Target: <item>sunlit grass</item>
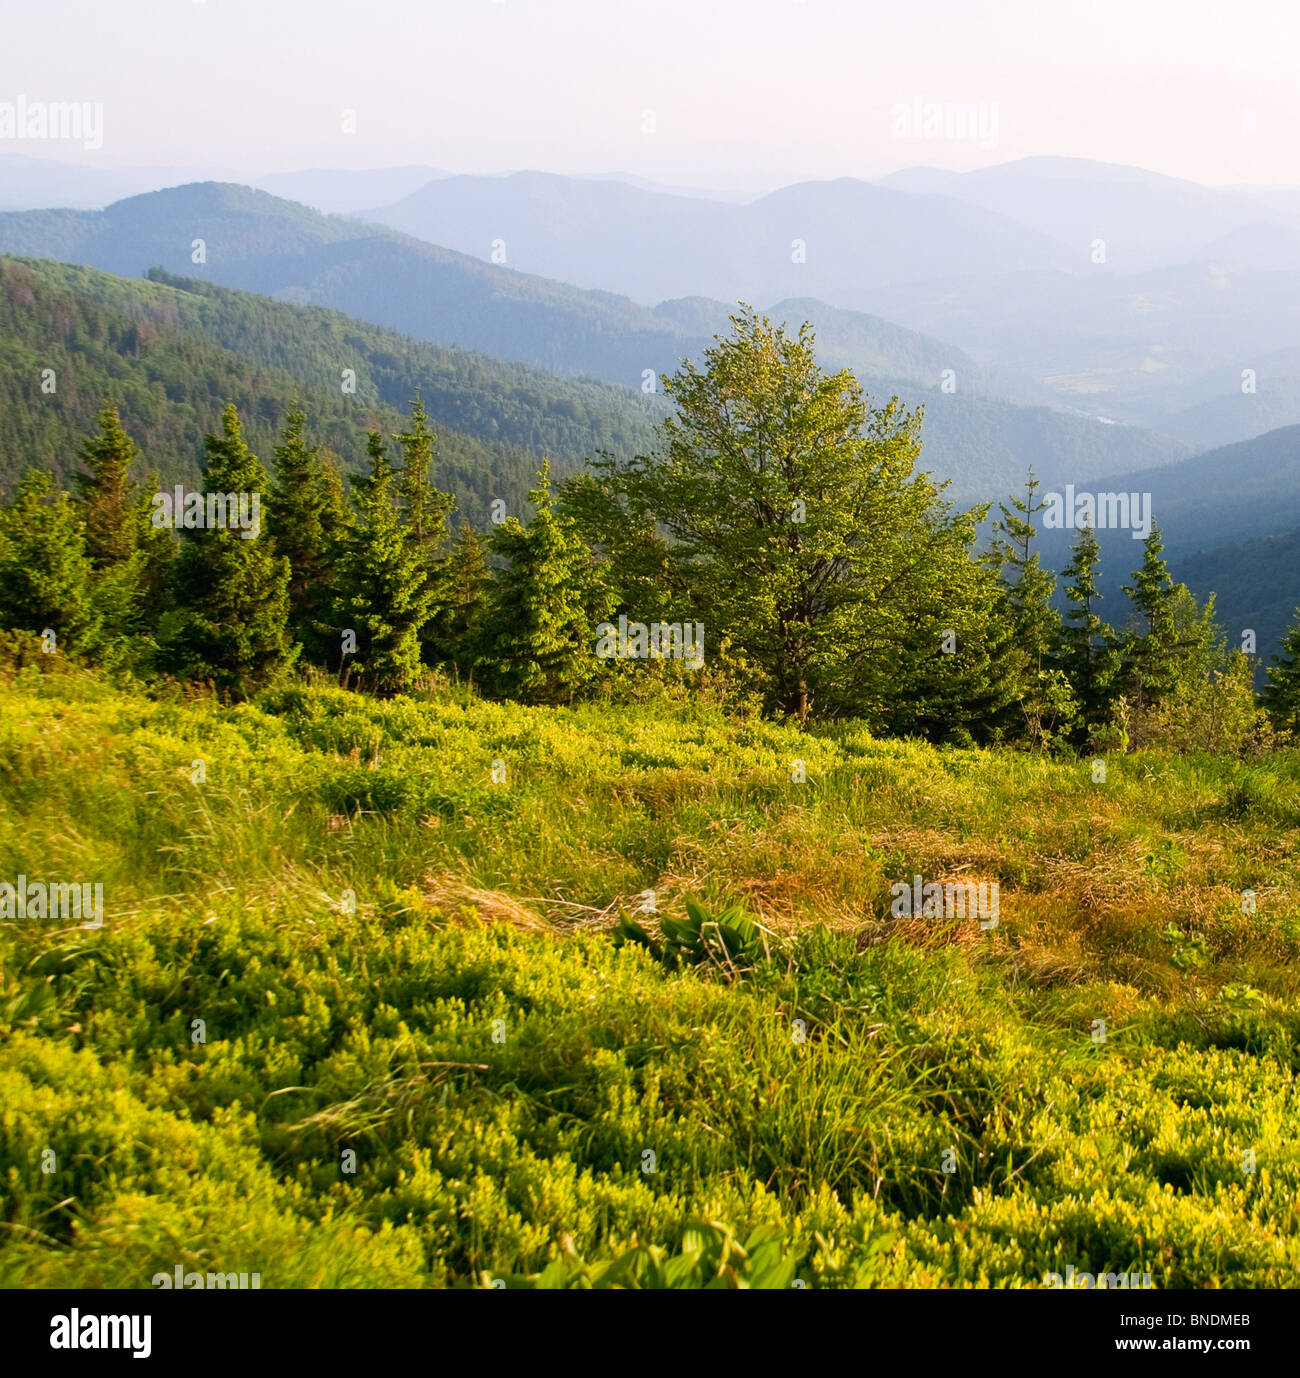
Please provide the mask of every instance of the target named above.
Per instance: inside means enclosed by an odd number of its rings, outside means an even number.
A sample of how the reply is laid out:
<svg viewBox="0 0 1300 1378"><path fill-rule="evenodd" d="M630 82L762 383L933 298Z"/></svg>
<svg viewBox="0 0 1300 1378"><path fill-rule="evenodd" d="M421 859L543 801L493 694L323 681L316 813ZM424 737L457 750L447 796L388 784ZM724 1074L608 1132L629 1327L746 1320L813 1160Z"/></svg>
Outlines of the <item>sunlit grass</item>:
<svg viewBox="0 0 1300 1378"><path fill-rule="evenodd" d="M449 693L378 703L328 689L293 689L237 709L113 689L93 679L26 673L0 690L0 877L102 881L107 924L97 931L20 918L1 925L0 1166L4 1174L0 1276L8 1285L142 1286L177 1263L260 1273L263 1287L511 1285L790 1285L1041 1285L1047 1271L1150 1271L1155 1286L1297 1286L1300 1153L1294 1141L1300 881L1300 759L1111 757L1103 784L1087 762L874 740L853 724L811 734L677 705L530 710ZM639 913L647 890L661 913L740 902L764 925L767 946L736 970L675 970L612 934L619 913ZM890 883L913 876L999 881L999 926L911 919L887 929Z"/></svg>

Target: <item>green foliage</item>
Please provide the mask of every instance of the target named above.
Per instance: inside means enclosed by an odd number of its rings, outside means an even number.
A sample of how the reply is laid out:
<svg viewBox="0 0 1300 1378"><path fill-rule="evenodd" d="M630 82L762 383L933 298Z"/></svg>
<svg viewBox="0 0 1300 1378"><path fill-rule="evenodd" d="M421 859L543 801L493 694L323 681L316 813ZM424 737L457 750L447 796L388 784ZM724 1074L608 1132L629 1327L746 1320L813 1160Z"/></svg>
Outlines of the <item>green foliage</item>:
<svg viewBox="0 0 1300 1378"><path fill-rule="evenodd" d="M917 474L920 417L893 402L872 409L852 376L821 371L806 327L796 336L744 312L699 368L688 364L668 385L679 412L666 426L666 454L633 461L606 454L591 473L574 479L520 545L521 522L494 532L495 596L478 540L464 522L451 553L445 537L453 505L473 515L492 492L525 507L519 452L491 454L432 424L421 400L407 423L387 407L395 387L429 386L444 416L459 392L509 397L529 406L542 396L510 370L485 375L471 355L422 348L325 312L293 308L163 274L136 284L65 264L0 262L0 313L12 327L12 379L37 378L33 359L48 358L61 378L75 356L77 384L49 407L16 393L8 415L20 442L59 475L66 469L69 423L94 416L88 386L119 397L82 450L87 472L74 475L94 569L83 632L64 642L105 666L211 680L225 692L244 693L289 663L296 643L308 664L331 665L339 645L337 566L349 521L330 445L352 452L358 401L404 448L397 484L406 521L421 552L426 585L398 596L428 606L420 637L421 664L531 700L555 702L603 683L633 697L692 690L670 667L595 665L587 650L598 620L615 611L645 622L699 620L722 673L693 672L698 693L820 720L857 716L883 731L957 742L1025 737L1031 745L1102 740L1122 684L1129 742L1247 751L1265 741L1243 684L1217 644L1211 616L1163 573L1156 532L1132 590L1140 620L1127 641L1126 677L1115 678L1113 639L1090 610L1048 666L1042 649L1053 633L1049 578L1030 549L1036 484L1004 510L997 562L972 558L981 509L955 514L926 474ZM189 536L176 568L173 533L146 525L133 431L170 481L193 470L183 447L221 392L241 398L251 439L282 422L275 483L265 495L269 542L289 566L288 644L276 629L276 575L223 538L212 569L197 554L208 538ZM648 436L648 412L611 431L568 394L546 412L580 427L530 433L625 441ZM351 351L364 354L362 398L351 401L320 381ZM4 617L13 630L35 617L43 596L19 586ZM384 674L385 692L414 683L420 669L404 651ZM362 601L381 622L387 592L376 583ZM245 563L252 577L242 606L232 600ZM317 443L308 443L300 397L310 404ZM75 581L74 557L50 587ZM1095 559L1085 600L1096 603ZM482 434L502 435L499 416Z"/></svg>
<svg viewBox="0 0 1300 1378"><path fill-rule="evenodd" d="M1200 935L1189 936L1171 922L1166 928L1162 936L1170 949L1171 959L1175 966L1183 970L1204 965L1208 956L1206 939Z"/></svg>
<svg viewBox="0 0 1300 1378"><path fill-rule="evenodd" d="M484 652L483 639L491 582L483 540L472 526L462 522L458 527L441 573L439 604L425 631L427 655L431 663L448 667L454 675L472 678L474 668Z"/></svg>
<svg viewBox="0 0 1300 1378"><path fill-rule="evenodd" d="M418 395L412 403L410 429L394 436L400 445L403 461L398 480L404 515L414 541L425 557L432 575L435 567L431 562L446 538L448 519L454 506L454 499L432 487L431 472L436 462L437 438L428 426L428 415Z"/></svg>
<svg viewBox="0 0 1300 1378"><path fill-rule="evenodd" d="M290 630L310 663L321 664L338 651L338 629L332 625L331 609L335 569L349 518L338 470L318 445L307 442L307 414L298 407L287 414L281 443L276 447L274 473L266 504L269 533L275 552L287 562L290 571L288 587Z"/></svg>
<svg viewBox="0 0 1300 1378"><path fill-rule="evenodd" d="M83 442L82 455L87 472L74 475L74 487L82 513L87 550L97 569L124 563L139 549L146 508L129 476L132 469L138 466L139 453L123 427L116 407L108 403L99 413L99 433Z"/></svg>
<svg viewBox="0 0 1300 1378"><path fill-rule="evenodd" d="M317 440L351 473L365 470L359 432L369 425L390 433L405 429L401 408L420 389L439 432L435 483L455 496L465 517L483 526L491 498L504 497L515 511L522 507L539 459L548 452L568 471L600 447L629 454L651 438L663 401L606 384L567 379L470 351L426 344L340 314L155 272L149 282L134 276L149 263L144 259L124 278L65 263L0 257L0 488L10 489L28 462L66 482L73 471L81 437L91 429L106 396L115 396L123 423L164 485L197 481L205 434L217 428L225 400L236 401L252 449L267 455L279 441L290 412L301 405L310 415ZM59 388L55 400L40 393L41 369L54 368ZM340 368L357 373L356 395L340 392Z"/></svg>
<svg viewBox="0 0 1300 1378"><path fill-rule="evenodd" d="M1159 527L1153 523L1144 545L1143 565L1132 575L1133 583L1124 587L1136 613L1136 624L1118 639L1119 675L1134 707L1139 712L1149 703L1158 703L1179 688L1178 666L1180 649L1174 612L1180 595L1188 592L1181 586L1174 585L1162 555L1163 544Z"/></svg>
<svg viewBox="0 0 1300 1378"><path fill-rule="evenodd" d="M654 1244L636 1244L614 1259L591 1264L571 1253L558 1258L539 1274L504 1279L507 1287L529 1287L539 1289L715 1290L784 1289L792 1285L798 1260L785 1254L779 1230L761 1227L753 1231L743 1246L725 1223L702 1221L688 1223L676 1252Z"/></svg>
<svg viewBox="0 0 1300 1378"><path fill-rule="evenodd" d="M1262 695L1263 702L1275 726L1295 738L1300 737L1300 609L1283 639L1279 655L1273 657L1266 673L1267 682Z"/></svg>
<svg viewBox="0 0 1300 1378"><path fill-rule="evenodd" d="M0 924L1 1280L6 1286L141 1287L175 1266L260 1272L263 1288L556 1286L1042 1287L1046 1271L1149 1271L1156 1288L1291 1287L1300 1277L1294 1210L1300 1166L1293 1125L1300 939L1300 753L1282 750L1255 764L1139 753L1115 760L1101 790L1070 760L875 739L857 723L798 729L690 706L530 708L447 692L373 700L330 687L280 686L236 707L175 692L147 694L43 667L0 678L0 874L103 881L103 929L32 920ZM1000 926L957 943L900 933L859 949L853 929L893 878L966 869L1003 878ZM719 960L667 964L603 927L648 887ZM740 906L766 929L767 946L728 947L734 981L707 926ZM1242 915L1236 896L1257 888L1258 913ZM787 763L806 759L808 782L792 785ZM489 782L494 758L508 762L507 784Z"/></svg>
<svg viewBox="0 0 1300 1378"><path fill-rule="evenodd" d="M55 634L55 645L50 650L77 651L92 646L100 630L101 615L93 596L93 566L84 535L84 524L79 510L66 493L55 493L50 476L33 469L22 481L14 499L0 514L0 621L4 626L43 635L48 630Z"/></svg>
<svg viewBox="0 0 1300 1378"><path fill-rule="evenodd" d="M438 608L464 592L463 588L453 589L447 584L452 575L445 552L448 535L448 523L455 506L455 499L433 487L430 475L436 459L437 438L428 425L428 416L418 395L413 403L409 429L394 436L401 448L403 459L398 481L403 516L420 559L432 600L430 620L421 632L422 656L429 663L436 663L444 649L431 639L437 629L432 617ZM468 572L461 570L462 580Z"/></svg>
<svg viewBox="0 0 1300 1378"><path fill-rule="evenodd" d="M91 593L99 628L85 648L104 668L146 670L152 666L156 650L155 627L171 601L172 566L177 551L172 531L152 525L151 485L131 479L131 470L139 468L140 454L122 425L116 406L109 403L100 411L98 432L82 443L85 472L73 475L76 502L83 519L87 549L94 567Z"/></svg>
<svg viewBox="0 0 1300 1378"><path fill-rule="evenodd" d="M996 590L989 572L970 558L981 510L955 516L928 475L913 472L920 450L920 414L905 412L896 398L881 408L870 408L856 379L847 371L826 375L817 364L808 325L794 335L745 309L698 367L688 360L664 385L677 410L664 424L662 452L623 463L608 457L595 462L598 487L571 490L570 498L600 535L614 587L624 595L648 591L658 565L684 614L703 622L713 643L728 637L757 668L768 705L805 723L811 714L851 714L900 731L953 730L1005 701L994 622ZM665 546L651 532L655 521L669 537ZM644 622L649 612L629 604L629 612ZM946 654L943 643L955 637L956 654Z"/></svg>
<svg viewBox="0 0 1300 1378"><path fill-rule="evenodd" d="M344 633L356 632L356 657L350 667L365 687L383 696L411 688L420 671L420 635L430 616L434 594L430 583L426 556L397 505L393 471L382 434L372 431L369 437L370 475L353 481L354 518L345 537L338 572L338 596L334 607Z"/></svg>
<svg viewBox="0 0 1300 1378"><path fill-rule="evenodd" d="M175 610L160 623L160 655L165 666L181 677L210 682L221 692L243 697L288 670L299 654L288 627L290 567L287 560L275 553L265 530L260 529L262 517L245 532L232 524L206 525L187 531L176 566ZM221 434L207 437L203 493L238 497L251 505L255 494L260 505L269 487L266 471L244 441L238 413L232 402L223 411Z"/></svg>
<svg viewBox="0 0 1300 1378"><path fill-rule="evenodd" d="M683 900L686 918L675 918L666 914L658 919L663 941L657 943L637 921L626 915L621 916L616 935L620 940L638 943L669 965L714 966L733 975L762 943L762 929L753 917L739 904L728 905L713 915L699 900L688 896Z"/></svg>
<svg viewBox="0 0 1300 1378"><path fill-rule="evenodd" d="M1112 687L1118 672L1119 660L1115 634L1099 615L1097 607L1101 600L1097 582L1100 548L1093 528L1085 526L1081 529L1072 549L1071 559L1064 572L1067 582L1065 592L1071 606L1066 616L1058 655L1059 663L1073 690L1078 706L1078 721L1074 736L1082 745L1108 724L1114 696Z"/></svg>
<svg viewBox="0 0 1300 1378"><path fill-rule="evenodd" d="M485 658L495 691L525 702L555 703L570 698L595 676L595 628L608 610L609 596L573 519L552 505L549 466L545 461L529 498L536 512L526 527L513 515L498 525L487 542L489 550L505 562L496 572L491 609L484 632Z"/></svg>
<svg viewBox="0 0 1300 1378"><path fill-rule="evenodd" d="M1011 506L1000 504L1001 518L994 526L993 556L1006 586L1012 636L1009 672L1018 713L1031 746L1050 746L1058 734L1068 732L1077 713L1073 691L1064 673L1049 667L1061 634L1061 616L1053 605L1056 586L1055 575L1041 566L1039 552L1030 550L1036 533L1033 518L1045 505L1036 500L1040 485L1032 468L1028 472L1024 498L1012 495Z"/></svg>

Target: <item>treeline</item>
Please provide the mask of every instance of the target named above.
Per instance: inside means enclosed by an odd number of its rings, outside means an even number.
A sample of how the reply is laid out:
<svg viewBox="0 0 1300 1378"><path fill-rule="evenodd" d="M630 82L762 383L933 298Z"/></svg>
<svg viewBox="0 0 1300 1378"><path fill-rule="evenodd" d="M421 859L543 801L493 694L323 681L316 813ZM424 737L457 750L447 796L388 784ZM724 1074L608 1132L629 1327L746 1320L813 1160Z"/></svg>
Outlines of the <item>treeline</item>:
<svg viewBox="0 0 1300 1378"><path fill-rule="evenodd" d="M1300 623L1271 671L1263 709L1253 695L1251 657L1224 644L1212 611L1170 578L1154 526L1129 585L1127 618L1118 629L1101 617L1096 536L1082 529L1064 573L1066 612L1055 609L1056 579L1034 549L1038 483L1002 507L991 547L977 543L987 506L959 512L919 469L921 415L892 402L872 408L850 372L827 374L817 365L808 326L794 334L744 310L706 356L663 382L674 409L653 453L627 460L602 455L554 491L544 462L525 517L498 509L483 530L461 519L455 498L435 485L438 442L419 397L398 432L368 431L365 471L347 478L311 434L304 410L292 410L267 467L249 448L234 404L205 444L201 499L158 491L113 406L104 407L71 492L57 492L48 474L30 471L0 518L0 617L23 657L63 650L113 668L203 682L235 698L306 665L381 696L409 690L432 670L524 702L560 703L597 691L711 693L801 721L859 718L877 732L1098 750L1136 745L1233 750L1300 728ZM703 625L705 667L673 658L680 643L644 630Z"/></svg>

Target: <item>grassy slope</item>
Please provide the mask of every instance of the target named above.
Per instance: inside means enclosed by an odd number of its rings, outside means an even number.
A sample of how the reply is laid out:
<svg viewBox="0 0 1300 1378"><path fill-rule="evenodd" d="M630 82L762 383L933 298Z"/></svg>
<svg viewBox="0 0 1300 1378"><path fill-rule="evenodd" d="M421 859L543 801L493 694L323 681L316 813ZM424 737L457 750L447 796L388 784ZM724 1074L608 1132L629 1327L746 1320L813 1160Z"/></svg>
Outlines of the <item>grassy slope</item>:
<svg viewBox="0 0 1300 1378"><path fill-rule="evenodd" d="M481 1284L486 1276L569 1278L637 1241L643 1282L701 1282L716 1264L719 1232L682 1236L692 1218L771 1235L745 1274L781 1286L794 1268L812 1285L1041 1285L1046 1270L1149 1271L1156 1286L1298 1285L1295 957L1300 936L1300 757L1247 766L1212 760L1113 759L1100 787L1085 765L877 741L848 726L812 739L773 724L733 724L701 708L530 710L438 695L382 705L322 688L232 710L111 690L94 680L26 672L0 691L0 877L102 880L108 920L96 933L30 920L0 926L0 1168L4 1189L0 1282L138 1287L173 1267L261 1272L263 1287ZM668 913L688 894L746 900L770 927L772 957L735 985L699 972L671 973L602 930L614 908L653 886ZM852 930L885 914L890 881L914 874L999 878L1002 922L994 932L917 922L858 953ZM807 760L807 784L789 782L793 756ZM1239 912L1244 888L1260 895L1255 917Z"/></svg>

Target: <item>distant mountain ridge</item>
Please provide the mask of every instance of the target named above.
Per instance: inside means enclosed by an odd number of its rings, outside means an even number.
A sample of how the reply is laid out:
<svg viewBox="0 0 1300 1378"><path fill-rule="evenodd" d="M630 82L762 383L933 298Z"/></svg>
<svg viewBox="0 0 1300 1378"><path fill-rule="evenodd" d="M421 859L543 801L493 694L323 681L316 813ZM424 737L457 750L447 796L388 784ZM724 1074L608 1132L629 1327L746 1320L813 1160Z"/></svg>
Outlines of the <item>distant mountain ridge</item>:
<svg viewBox="0 0 1300 1378"><path fill-rule="evenodd" d="M455 177L436 180L400 201L366 211L366 219L462 252L487 258L495 251L521 270L588 288L619 292L647 305L669 297L697 295L725 299L771 300L791 296L816 297L842 307L850 290L933 277L938 263L955 273L983 274L1068 267L1068 255L1047 237L1012 221L943 196L916 196L853 178L795 184L746 203L713 201L647 190L621 182L586 181L541 173L521 173L501 178Z"/></svg>
<svg viewBox="0 0 1300 1378"><path fill-rule="evenodd" d="M1270 218L1270 205L1245 191L1217 188L1132 167L1071 158L1033 157L963 173L916 167L881 178L879 185L916 194L939 194L976 206L1034 229L1072 251L1074 265L1087 267L1095 239L1106 240L1109 261L1125 271L1145 271L1216 256L1211 247L1223 237ZM1300 257L1288 265L1300 268Z"/></svg>
<svg viewBox="0 0 1300 1378"><path fill-rule="evenodd" d="M304 230L314 247L288 246L274 273L234 276L210 257L203 273L231 285L335 306L418 337L448 340L561 372L587 372L633 385L681 345L663 320L629 314L685 297L729 302L820 301L829 310L869 314L947 343L978 366L977 395L1152 429L1196 447L1247 438L1300 420L1300 373L1273 363L1295 344L1300 301L1300 188L1208 187L1136 168L1072 158L1033 157L963 173L915 167L873 181L850 178L793 184L761 195L713 194L658 185L624 174L569 176L532 171L489 176L451 175L437 168L310 169L250 179L259 188L353 218L350 232ZM23 196L65 188L64 204L102 203L112 184L135 191L148 176L177 180L177 169L108 170L0 154L0 195ZM153 262L189 271L165 254L138 264L56 247L77 240L67 227L48 223L36 241L3 243L5 250L89 261L112 271L137 273ZM552 332L522 301L543 289L489 276L511 268L542 277L552 294L572 287L575 315ZM458 292L447 290L448 323L428 321L449 251L461 254ZM371 274L383 255L414 279L410 302ZM344 245L366 234L400 233L364 264ZM880 383L908 374L872 363L869 376ZM477 329L476 318L494 316L509 329ZM472 262L490 274L471 292ZM1260 377L1253 392L1240 387L1246 369ZM592 318L601 295L614 320ZM435 260L420 260L417 241L432 248ZM195 204L190 213L210 218L215 210Z"/></svg>
<svg viewBox="0 0 1300 1378"><path fill-rule="evenodd" d="M78 262L126 277L153 267L302 305L323 305L422 341L468 349L564 375L588 376L640 390L687 357L697 357L726 326L727 305L699 300L664 302L652 310L611 294L580 289L521 273L343 217L331 217L250 188L203 183L129 199L100 212L52 211L0 214L0 252ZM1006 494L1031 462L1048 473L1112 472L1168 462L1189 453L1190 446L1173 438L1002 401L997 375L958 349L888 321L794 297L774 311L796 325L809 316L818 330L819 352L828 364L854 368L872 394L927 405L925 465L955 481L958 497L992 499ZM1033 392L1021 389L1021 402L1034 401Z"/></svg>

